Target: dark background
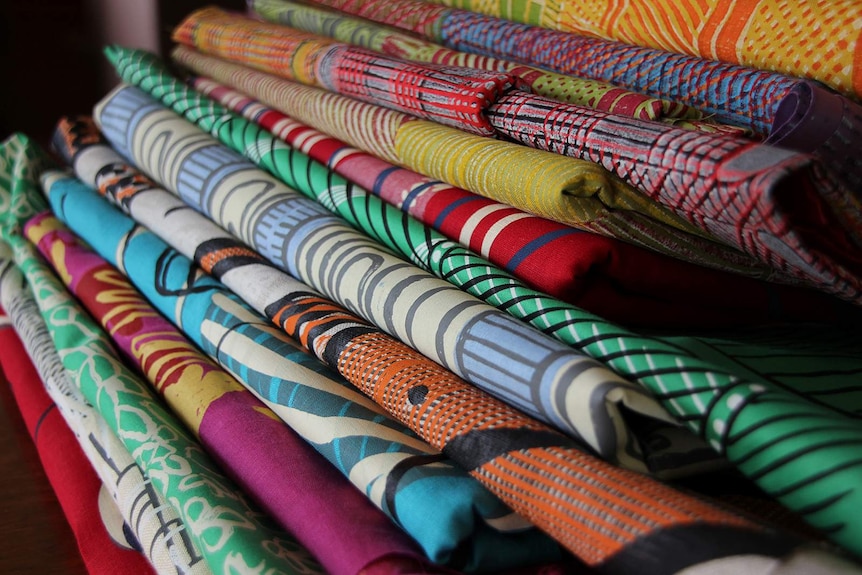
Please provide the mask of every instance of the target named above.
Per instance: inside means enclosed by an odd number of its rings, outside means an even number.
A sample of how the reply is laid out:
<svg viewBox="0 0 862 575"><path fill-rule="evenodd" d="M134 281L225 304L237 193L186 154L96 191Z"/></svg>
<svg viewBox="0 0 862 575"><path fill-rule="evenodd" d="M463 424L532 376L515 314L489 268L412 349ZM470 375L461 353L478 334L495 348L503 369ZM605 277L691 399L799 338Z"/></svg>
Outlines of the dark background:
<svg viewBox="0 0 862 575"><path fill-rule="evenodd" d="M36 2L13 0L0 0L0 136L1 141L17 130L45 145L58 119L63 115L90 114L93 106L118 80L101 52L105 39L135 47L151 47L141 45L127 44L122 41L124 30L115 27L108 29L101 12L100 4L109 4L112 11L122 13L124 4L147 4L146 0L47 0ZM221 0L210 2L183 0L150 0L158 25L151 44L160 55L169 54L171 30L190 12L205 5L216 5L235 10L245 10L244 0ZM123 26L135 26L134 18L130 18Z"/></svg>

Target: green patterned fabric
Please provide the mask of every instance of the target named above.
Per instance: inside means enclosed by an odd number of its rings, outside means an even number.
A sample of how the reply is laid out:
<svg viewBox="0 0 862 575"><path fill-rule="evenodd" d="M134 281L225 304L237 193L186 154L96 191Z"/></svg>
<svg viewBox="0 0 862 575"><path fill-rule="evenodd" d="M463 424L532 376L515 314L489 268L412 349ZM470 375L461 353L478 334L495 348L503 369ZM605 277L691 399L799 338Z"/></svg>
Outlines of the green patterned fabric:
<svg viewBox="0 0 862 575"><path fill-rule="evenodd" d="M242 572L315 574L322 572L316 562L286 534L272 529L267 518L253 508L231 481L224 476L177 419L167 411L151 389L120 360L106 335L66 290L38 256L34 247L23 239L18 232L32 208L47 207L33 178L40 173L39 164L26 166L28 158L41 155L27 138L15 135L2 148L4 153L12 152L17 161L3 166L4 185L0 190L3 207L3 234L12 248L15 261L27 279L66 370L90 403L97 408L136 461L181 515L189 532L215 573L235 573Z"/></svg>
<svg viewBox="0 0 862 575"><path fill-rule="evenodd" d="M843 527L832 534L838 541L858 551L857 536L862 525L855 519L854 504L862 495L861 423L862 399L846 374L862 374L862 360L851 355L812 353L798 371L820 380L821 389L831 389L841 401L810 399L805 390L796 390L771 373L752 371L751 366L708 350L711 344L683 338L652 338L639 335L521 285L514 278L380 200L286 146L269 133L177 82L152 62L131 58L118 67L126 79L133 79L231 147L248 156L293 187L314 198L368 234L416 263L513 315L604 362L624 376L641 383L663 401L663 405L768 492L789 507L803 513L812 524L827 531L837 523ZM786 355L772 351L772 366L786 360ZM801 420L814 424L801 432L795 431ZM829 370L838 364L846 367L846 372ZM705 361L696 352L703 350L710 359Z"/></svg>

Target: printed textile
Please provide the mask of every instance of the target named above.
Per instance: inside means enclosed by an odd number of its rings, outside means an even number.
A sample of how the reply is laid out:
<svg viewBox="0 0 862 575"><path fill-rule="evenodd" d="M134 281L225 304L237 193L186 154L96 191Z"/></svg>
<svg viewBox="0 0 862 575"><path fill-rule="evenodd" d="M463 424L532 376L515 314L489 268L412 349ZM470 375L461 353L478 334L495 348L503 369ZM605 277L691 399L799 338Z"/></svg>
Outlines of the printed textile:
<svg viewBox="0 0 862 575"><path fill-rule="evenodd" d="M487 112L497 130L527 145L595 162L618 174L650 198L666 206L714 236L811 285L853 303L862 305L862 211L844 209L856 195L833 177L811 156L728 136L692 132L654 123L622 118L536 96L513 92L497 100Z"/></svg>
<svg viewBox="0 0 862 575"><path fill-rule="evenodd" d="M239 118L230 118L226 110L187 89L166 74L155 70L139 80L202 126L207 127L238 151L245 151L268 170L305 195L317 198L321 203L396 252L471 293L592 356L606 360L621 376L637 381L658 397L667 397L670 389L676 398L664 406L694 430L711 438L715 447L770 492L801 476L793 467L810 470L813 463L834 449L830 456L843 470L844 462L852 469L860 459L854 447L823 447L821 434L789 435L762 422L780 411L785 417L805 415L831 425L841 420L841 430L829 433L837 438L862 434L859 421L829 411L762 378L746 380L734 370L725 371L682 351L673 344L643 338L562 302L525 288L507 275L389 206L291 149L284 148L278 139ZM820 484L825 500L832 500L827 486L841 484L834 493L848 493L862 476L853 479L851 471L843 480L832 474L826 484ZM749 385L747 392L739 392L738 397L758 398L756 407L748 407L746 400L726 405L716 389L724 391ZM855 523L850 507L832 504L828 514L852 531ZM792 509L807 510L811 505L806 495L795 493L782 497ZM733 446L729 436L738 434L751 436L741 447ZM814 476L807 472L815 484L823 476L821 467ZM682 394L694 403L678 408ZM773 470L768 479L762 475L764 469ZM658 464L653 464L650 471L661 472ZM706 390L702 397L691 390ZM827 368L827 362L820 360L820 368ZM847 383L838 378L839 389ZM728 423L737 428L727 432ZM764 452L765 445L776 449ZM759 423L752 431L751 422ZM820 517L812 520L822 525Z"/></svg>
<svg viewBox="0 0 862 575"><path fill-rule="evenodd" d="M312 544L323 562L328 557L338 572L358 573L364 566L392 553L417 560L422 556L390 527L389 534L401 545L383 546L372 554L367 547L356 549L331 536L322 541L315 539L316 531L307 527L329 516L332 525L348 526L339 515L351 510L350 520L361 522L366 529L376 528L378 533L386 533L388 519L373 517L378 511L364 504L362 495L354 489L256 398L216 366L205 360L192 347L115 269L87 249L52 216L37 216L25 225L25 231L38 245L44 256L71 281L72 290L98 320L103 322L116 343L139 364L176 412L186 420L190 418L205 447L259 504L310 548ZM117 297L123 297L122 307L108 302ZM140 265L140 260L130 258L126 265ZM171 271L155 268L164 278Z"/></svg>
<svg viewBox="0 0 862 575"><path fill-rule="evenodd" d="M364 386L369 395L379 396L389 409L411 423L423 436L465 466L476 477L583 560L612 573L640 573L652 558L657 569L671 553L684 565L700 563L709 555L709 560L750 551L780 558L789 552L786 540L771 538L768 531L746 528L750 523L683 494L641 475L606 465L578 450L566 438L477 392L475 387L459 385L450 378L442 387L431 380L442 382L441 372L415 371L415 360L404 358L401 348L362 328L366 325L351 318L342 329L334 326L350 316L306 292L302 298L283 298L270 306L272 319L284 320L283 327L347 374L370 377ZM154 107L148 111L141 104L153 101L125 86L107 97L97 108L97 117L110 140L128 154L140 149L159 156L158 148L140 138L147 129L129 131L121 127L129 109L148 126L152 122L171 122L172 129L159 131L190 143L193 133ZM346 342L348 329L363 343L378 344L387 361L385 365L378 363L374 355L355 347L360 341ZM387 372L408 376L396 389L374 389ZM247 207L248 199L234 196L228 189L215 184L208 199L229 197ZM288 240L296 232L289 229L286 214L303 217L303 213L287 209L279 215L280 230ZM603 523L610 520L626 531L597 530L589 524L598 519ZM325 247L299 254L311 266L316 255L329 251ZM262 302L271 290L261 283L258 292L247 296ZM459 424L432 432L429 427L436 421L455 422ZM706 547L682 545L678 537L700 539ZM219 151L219 170L229 166L227 150ZM316 226L332 217L314 208ZM661 504L664 510L633 510L632 506ZM143 160L142 167L162 177L167 174ZM242 218L243 209L236 212L228 207L214 211ZM274 182L255 169L255 182ZM334 273L339 282L352 282L350 274ZM467 419L454 415L467 409L475 416ZM207 149L193 144L182 155ZM181 194L194 201L190 188L182 187ZM231 229L244 230L248 227L237 220ZM715 549L719 531L728 537L721 537L720 550ZM244 188L251 182L245 178L235 178ZM623 489L627 495L620 499L611 494ZM346 344L346 353L328 347ZM423 372L429 376L421 385L418 378ZM581 501L572 508L562 501ZM176 179L163 178L176 186ZM361 296L351 301L366 302ZM323 230L334 231L330 223ZM316 243L311 236L307 247Z"/></svg>
<svg viewBox="0 0 862 575"><path fill-rule="evenodd" d="M422 65L388 57L371 51L339 43L316 35L294 30L288 35L285 27L250 19L215 8L204 8L189 15L174 31L174 39L185 44L200 45L229 57L239 58L258 69L368 102L386 102L387 107L422 118L429 119L481 135L491 136L495 133L481 112L501 93L509 89L515 80L511 74L500 71L488 71L456 66L438 66Z"/></svg>
<svg viewBox="0 0 862 575"><path fill-rule="evenodd" d="M613 113L648 120L658 120L666 116L675 117L698 118L702 115L693 110L596 81L570 75L564 75L491 57L474 55L449 49L378 24L326 10L315 6L282 0L255 0L252 4L256 13L268 21L310 33L330 37L337 41L352 44L396 58L432 64L508 72L531 91L559 100Z"/></svg>
<svg viewBox="0 0 862 575"><path fill-rule="evenodd" d="M507 508L445 456L386 415L376 405L302 349L217 282L197 272L188 259L174 252L150 233L139 228L132 241L122 241L135 224L72 179L54 184L49 191L54 208L106 257L115 258L139 285L150 284L146 291L153 303L168 313L176 313L192 339L251 388L335 467L420 543L426 554L436 562L470 571L484 571L553 558L559 553L554 544ZM55 142L72 161L77 172L89 179L106 196L163 235L229 285L247 293L253 285L268 286L274 294L289 288L271 279L285 274L265 265L264 260L194 211L178 209L182 202L144 177L92 136L93 125L78 124L59 131ZM341 518L349 501L334 501L339 492L334 489L325 496L337 504L335 524L357 532L351 538L373 549L381 547L377 558L398 553L398 534L362 515L350 515L355 527ZM181 290L171 282L185 281L194 276L194 289ZM86 225L95 214L104 225L97 231ZM314 523L322 522L323 510L309 510ZM175 229L195 230L178 238ZM154 274L163 260L165 272ZM332 554L336 542L328 542Z"/></svg>
<svg viewBox="0 0 862 575"><path fill-rule="evenodd" d="M132 86L117 89L99 104L97 118L107 139L121 152L196 209L202 211L285 271L350 309L469 382L584 442L606 459L643 470L642 445L617 412L621 405L652 420L670 422L670 417L642 388L617 376L602 365L395 256L311 200L300 195ZM166 159L148 163L154 151L176 154L177 166L196 166L193 174L165 172ZM176 147L143 139L154 132L153 125L162 133L192 144ZM229 135L234 120L243 120L226 114L210 131ZM309 178L329 178L325 168L308 164ZM500 365L506 365L511 375L504 375ZM363 261L376 262L370 269ZM135 153L148 148L149 154Z"/></svg>
<svg viewBox="0 0 862 575"><path fill-rule="evenodd" d="M857 98L862 97L862 44L856 27L848 24L862 22L862 6L854 0L755 0L744 2L719 0L667 2L662 0L632 0L624 3L584 2L573 0L529 0L515 3L499 0L430 0L431 4L441 4L547 28L619 41L636 46L644 46L817 80L844 94Z"/></svg>
<svg viewBox="0 0 862 575"><path fill-rule="evenodd" d="M591 162L572 164L565 157L507 143L474 136L444 126L412 120L396 112L277 78L179 46L174 52L174 58L181 65L235 87L283 112L379 157L475 193L564 224L626 241L685 261L753 277L777 279L776 272L737 250L706 237L700 229L646 198Z"/></svg>
<svg viewBox="0 0 862 575"><path fill-rule="evenodd" d="M104 486L103 492L114 502L123 520L122 525L109 524L115 528L109 533L132 533L133 547L145 554L157 574L207 574L212 572L193 542L177 513L151 484L126 449L113 433L98 411L86 402L81 393L69 380L34 300L20 272L11 260L11 252L2 254L5 267L0 276L0 300L9 315L25 349L44 384L44 389L53 401ZM7 352L9 348L3 347L2 362L23 362L22 356ZM117 566L112 564L113 570L104 571L112 575L117 572ZM87 562L88 551L82 548L82 554ZM93 565L90 572L103 572ZM92 527L94 537L101 531ZM4 242L2 250L9 250ZM87 474L82 470L80 474L83 478ZM98 545L105 545L100 538Z"/></svg>
<svg viewBox="0 0 862 575"><path fill-rule="evenodd" d="M689 324L694 327L782 320L838 320L847 311L826 296L820 296L809 290L782 287L696 266L607 237L587 232L544 219L391 164L330 137L230 88L208 79L196 77L190 80L192 87L271 132L323 165L484 257L540 291L583 308L607 319L631 326L644 325L668 327Z"/></svg>
<svg viewBox="0 0 862 575"><path fill-rule="evenodd" d="M259 511L251 507L234 484L219 472L215 464L186 432L181 423L166 410L144 382L120 360L108 339L98 326L79 306L40 259L34 248L13 229L4 225L3 231L13 251L15 261L30 285L42 315L67 372L91 404L98 407L104 418L153 483L180 514L190 534L215 573L225 573L233 569L248 569L250 565L264 566L289 573L321 573L320 567L308 554L282 532L270 528L266 519ZM46 207L33 182L17 180L8 188L3 189L3 206ZM3 222L16 221L15 212L5 212ZM31 196L25 200L17 199L21 195ZM16 135L17 142L27 139Z"/></svg>
<svg viewBox="0 0 862 575"><path fill-rule="evenodd" d="M79 445L77 440L44 388L39 375L11 324L0 320L0 365L5 382L9 384L27 429L37 449L42 466L77 542L78 548L88 572L97 575L110 575L120 572L136 575L153 574L153 569L141 552L138 542L123 532L122 518L117 522L119 512L102 484Z"/></svg>

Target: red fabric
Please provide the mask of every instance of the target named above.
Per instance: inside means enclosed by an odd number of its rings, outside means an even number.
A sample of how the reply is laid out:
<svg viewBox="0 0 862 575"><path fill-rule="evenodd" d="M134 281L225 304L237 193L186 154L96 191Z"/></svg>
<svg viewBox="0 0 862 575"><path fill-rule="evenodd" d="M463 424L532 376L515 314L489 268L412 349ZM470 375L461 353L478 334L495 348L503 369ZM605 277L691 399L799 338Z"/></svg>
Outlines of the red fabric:
<svg viewBox="0 0 862 575"><path fill-rule="evenodd" d="M107 531L101 517L98 500L102 483L78 444L77 440L44 388L41 380L14 329L0 326L0 363L9 383L29 432L36 445L42 465L77 540L78 546L89 573L96 575L150 575L155 572L141 553L121 547L115 543Z"/></svg>

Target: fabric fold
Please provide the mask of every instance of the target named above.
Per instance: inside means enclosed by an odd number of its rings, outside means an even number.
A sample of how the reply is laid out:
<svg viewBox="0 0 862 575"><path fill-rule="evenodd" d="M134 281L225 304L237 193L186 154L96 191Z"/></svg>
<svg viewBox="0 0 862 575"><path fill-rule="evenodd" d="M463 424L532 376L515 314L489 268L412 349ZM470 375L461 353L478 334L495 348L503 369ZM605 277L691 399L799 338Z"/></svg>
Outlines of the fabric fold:
<svg viewBox="0 0 862 575"><path fill-rule="evenodd" d="M822 445L822 437L817 433L802 437L768 426L752 432L747 423L781 412L783 418L813 418L826 425L841 421L841 431L833 430L836 435L847 437L848 446L856 443L848 438L862 433L861 423L845 413L830 412L808 400L805 393L789 392L764 374L747 379L746 368L723 370L722 363L711 364L673 342L639 336L577 308L528 289L474 255L442 237L301 154L283 147L279 139L239 117L229 118L227 110L193 92L156 67L139 78L140 82L215 134L236 151L249 153L260 165L307 196L316 198L320 203L375 239L413 262L520 319L595 358L606 361L619 374L644 386L658 397L674 398L663 405L694 431L709 437L715 447L770 492L777 481L797 481L801 472L829 451L838 469L859 460L855 448L833 450ZM758 407L745 407L745 400L733 400L739 410L730 415L721 395L740 389L738 397L757 398ZM854 523L849 506L835 506L830 513L849 528ZM794 509L804 510L810 505L804 495L785 496L783 500ZM835 359L812 360L811 370L827 370ZM851 489L856 480L848 474L836 492ZM748 435L743 446L732 446L736 435ZM848 383L839 375L832 383L840 388ZM779 447L772 455L763 453L764 446ZM651 471L658 474L657 464L647 458ZM772 477L765 479L761 472L772 468ZM786 453L793 453L793 463L788 462ZM824 483L816 490L828 490ZM728 432L727 426L740 426ZM759 462L751 466L752 457ZM857 362L855 372L862 368Z"/></svg>
<svg viewBox="0 0 862 575"><path fill-rule="evenodd" d="M45 390L58 408L111 498L116 504L125 526L131 531L140 550L145 555L156 572L161 574L182 573L205 575L212 572L189 535L178 514L150 484L149 480L111 430L98 411L86 402L80 391L70 382L34 300L21 273L11 260L12 256L4 242L2 249L6 267L0 275L0 301L8 311L22 344L44 384ZM4 348L3 361L14 355ZM87 551L81 549L86 561Z"/></svg>
<svg viewBox="0 0 862 575"><path fill-rule="evenodd" d="M25 170L26 179L16 178L14 184L3 191L3 234L12 249L15 261L30 285L48 329L68 373L90 403L97 406L105 419L150 479L177 510L214 573L225 573L233 569L261 568L300 573L320 573L320 567L307 553L269 522L217 468L215 464L154 395L146 384L122 362L98 325L86 314L41 261L33 246L18 234L27 216L46 209L32 178L39 172Z"/></svg>
<svg viewBox="0 0 862 575"><path fill-rule="evenodd" d="M785 279L773 270L738 250L703 236L703 231L628 188L592 163L571 164L564 157L521 146L471 135L448 127L417 120L405 121L406 115L284 80L180 46L173 53L174 59L183 66L232 86L326 133L388 161L480 195L573 227L612 237L689 262L756 278ZM473 158L466 165L464 158Z"/></svg>
<svg viewBox="0 0 862 575"><path fill-rule="evenodd" d="M334 466L368 497L417 540L433 561L469 571L490 571L509 565L523 565L558 557L557 547L507 508L448 459L380 412L378 408L307 354L217 282L195 271L191 262L117 212L79 183L68 180L55 183L49 190L53 206L106 257L115 257L160 309L177 314L194 342L242 380ZM136 216L170 237L177 228L191 229L179 247L233 285L240 281L247 289L257 281L265 284L270 276L261 258L220 232L177 209L178 200L123 164L114 151L73 130L90 144L76 150L73 161L77 171L95 178L94 183ZM356 567L373 560L385 569L384 555L410 557L401 537L333 487L324 490L328 499L339 503L330 510L332 525L346 524L337 518L350 508L351 524L362 533L353 537L365 548L380 549L374 558L367 552L353 551L354 555L365 558ZM325 509L306 511L297 508L294 525L322 522ZM335 555L335 543L323 541L314 546L336 564L354 559ZM325 473L306 472L302 476L314 478L315 490L324 488ZM105 225L98 232L87 229L86 222L95 213ZM195 276L193 290L181 290L174 282ZM154 281L153 269L160 269L159 262L164 260L161 283ZM74 146L66 131L59 140ZM137 230L132 241L122 241L131 230ZM307 507L315 502L307 497L298 497ZM291 465L289 472L300 472L296 465ZM429 572L434 566L421 566Z"/></svg>

